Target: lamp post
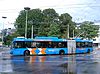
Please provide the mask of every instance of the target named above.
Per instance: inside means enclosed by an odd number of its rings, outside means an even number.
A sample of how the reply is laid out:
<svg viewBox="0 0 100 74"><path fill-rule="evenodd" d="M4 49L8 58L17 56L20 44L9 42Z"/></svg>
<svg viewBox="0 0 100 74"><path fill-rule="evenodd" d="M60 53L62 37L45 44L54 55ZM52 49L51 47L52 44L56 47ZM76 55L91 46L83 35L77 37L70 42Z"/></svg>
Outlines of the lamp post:
<svg viewBox="0 0 100 74"><path fill-rule="evenodd" d="M28 14L28 10L30 10L30 8L28 7L24 7L24 8L26 12L26 20L25 31L25 38L27 38L27 20Z"/></svg>
<svg viewBox="0 0 100 74"><path fill-rule="evenodd" d="M3 20L3 24L2 35L2 46L4 42L4 22ZM6 19L8 17L2 16L3 19Z"/></svg>

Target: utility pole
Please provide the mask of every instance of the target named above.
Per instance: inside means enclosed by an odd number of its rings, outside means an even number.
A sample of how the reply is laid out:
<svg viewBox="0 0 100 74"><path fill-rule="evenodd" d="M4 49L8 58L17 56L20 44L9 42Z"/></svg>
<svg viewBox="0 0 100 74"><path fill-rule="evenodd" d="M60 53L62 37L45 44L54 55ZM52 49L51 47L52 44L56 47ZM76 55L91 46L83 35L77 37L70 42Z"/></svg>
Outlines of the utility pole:
<svg viewBox="0 0 100 74"><path fill-rule="evenodd" d="M67 37L69 40L69 23L68 26L67 33Z"/></svg>
<svg viewBox="0 0 100 74"><path fill-rule="evenodd" d="M33 25L32 23L32 28L31 37L33 40Z"/></svg>
<svg viewBox="0 0 100 74"><path fill-rule="evenodd" d="M75 31L73 29L73 39L74 37L74 33Z"/></svg>

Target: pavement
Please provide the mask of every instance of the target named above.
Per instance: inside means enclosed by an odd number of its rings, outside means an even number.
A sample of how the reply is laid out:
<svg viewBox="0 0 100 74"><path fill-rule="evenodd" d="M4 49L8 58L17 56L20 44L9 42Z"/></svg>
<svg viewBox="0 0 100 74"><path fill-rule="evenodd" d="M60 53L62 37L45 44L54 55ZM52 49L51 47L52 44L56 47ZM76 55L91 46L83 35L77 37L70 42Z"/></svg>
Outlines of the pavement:
<svg viewBox="0 0 100 74"><path fill-rule="evenodd" d="M9 48L4 48L0 53L0 74L100 74L100 50L96 50L89 54L85 54L69 55L57 55L41 56L26 56L28 57L22 56L11 56L9 53Z"/></svg>

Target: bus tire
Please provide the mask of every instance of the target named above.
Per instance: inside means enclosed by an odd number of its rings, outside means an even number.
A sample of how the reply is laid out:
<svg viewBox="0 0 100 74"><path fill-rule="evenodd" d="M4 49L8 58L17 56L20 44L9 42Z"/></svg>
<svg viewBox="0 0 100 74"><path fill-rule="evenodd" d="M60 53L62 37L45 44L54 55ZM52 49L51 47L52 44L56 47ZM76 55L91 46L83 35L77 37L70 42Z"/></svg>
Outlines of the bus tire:
<svg viewBox="0 0 100 74"><path fill-rule="evenodd" d="M62 55L66 54L65 53L64 50L60 50L59 54Z"/></svg>
<svg viewBox="0 0 100 74"><path fill-rule="evenodd" d="M30 55L30 51L29 50L25 50L27 51L24 51L24 56L29 56Z"/></svg>
<svg viewBox="0 0 100 74"><path fill-rule="evenodd" d="M90 49L88 49L87 53L90 53Z"/></svg>

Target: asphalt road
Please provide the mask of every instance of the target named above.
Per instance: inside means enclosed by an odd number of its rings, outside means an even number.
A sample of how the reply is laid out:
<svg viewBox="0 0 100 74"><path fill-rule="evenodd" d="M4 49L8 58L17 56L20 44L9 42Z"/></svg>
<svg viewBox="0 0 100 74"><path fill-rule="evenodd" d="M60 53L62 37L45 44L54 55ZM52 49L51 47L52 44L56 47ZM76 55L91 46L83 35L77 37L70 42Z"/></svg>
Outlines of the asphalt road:
<svg viewBox="0 0 100 74"><path fill-rule="evenodd" d="M64 55L62 56L58 55L40 56L30 56L26 57L22 56L11 56L9 53L9 48L4 49L6 48L4 48L1 52L0 50L0 74L100 74L100 50L96 50L89 54L85 54L69 55Z"/></svg>

